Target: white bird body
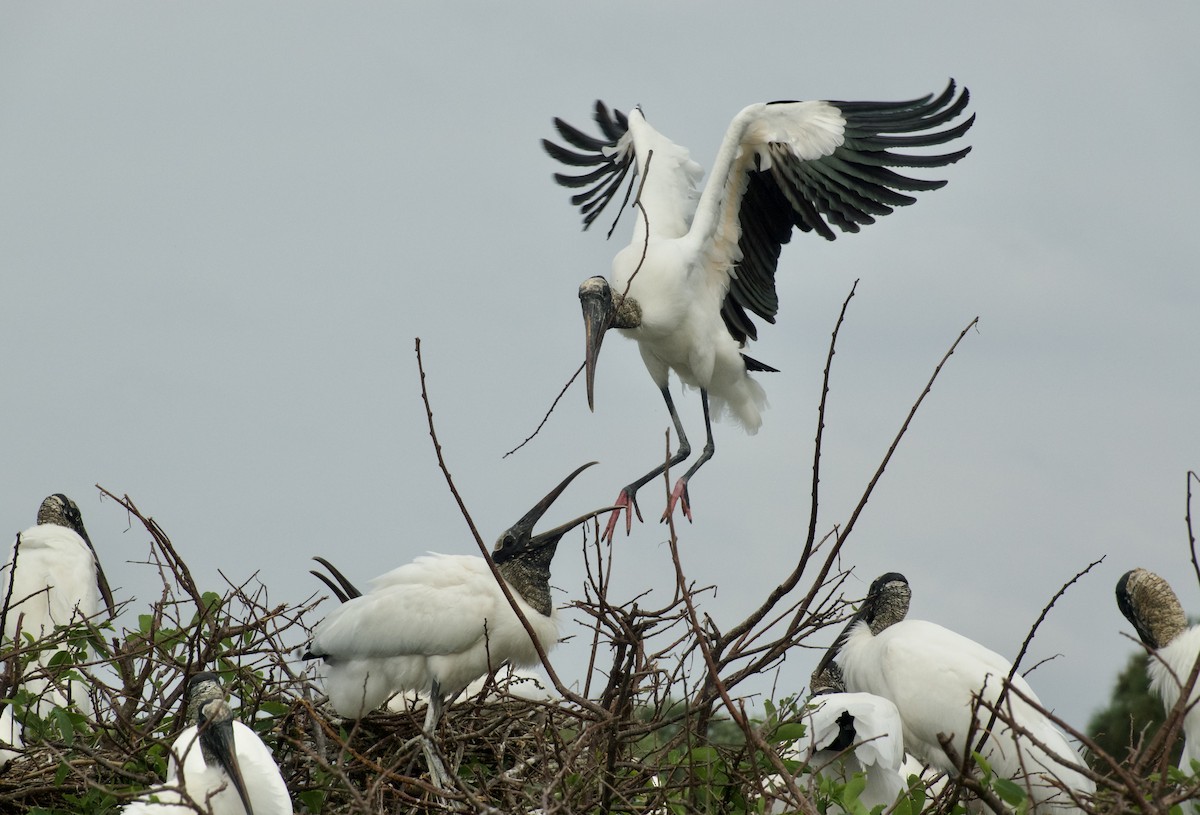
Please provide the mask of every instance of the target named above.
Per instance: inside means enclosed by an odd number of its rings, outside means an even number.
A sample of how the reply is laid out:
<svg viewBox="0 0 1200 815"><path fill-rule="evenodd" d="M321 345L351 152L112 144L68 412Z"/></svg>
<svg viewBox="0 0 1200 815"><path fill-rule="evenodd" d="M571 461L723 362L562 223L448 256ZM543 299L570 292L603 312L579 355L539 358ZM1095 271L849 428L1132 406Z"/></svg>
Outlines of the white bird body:
<svg viewBox="0 0 1200 815"><path fill-rule="evenodd" d="M1180 699L1182 684L1186 682L1200 653L1200 626L1193 626L1156 652L1157 656L1151 656L1148 667L1152 691L1159 695L1166 710L1170 711ZM1183 729L1185 736L1185 745L1179 766L1184 772L1192 774L1192 761L1200 761L1200 703L1200 680L1193 688L1188 700L1188 709L1184 718Z"/></svg>
<svg viewBox="0 0 1200 815"><path fill-rule="evenodd" d="M45 499L39 509L38 524L22 532L2 569L3 578L0 582L0 600L6 604L3 636L5 642L25 645L26 635L37 641L52 634L56 628L99 617L107 602L111 612L111 594L83 526L78 507L64 495L56 494ZM71 705L90 718L95 713L86 683L79 679L66 682L65 692L39 673L47 667L55 652L49 648L38 653L26 668L20 685L34 701L22 712L45 719L54 708ZM24 748L23 730L10 703L0 713L0 742L16 748ZM17 755L13 750L0 749L0 766L4 766ZM86 658L94 658L96 653L88 646Z"/></svg>
<svg viewBox="0 0 1200 815"><path fill-rule="evenodd" d="M537 649L502 593L486 562L479 556L428 554L370 581L371 590L336 607L315 630L311 651L324 656L327 664L326 688L335 709L343 716L357 718L380 705L390 695L401 689L428 689L435 678L444 693L454 693L504 660L522 666L538 663ZM514 597L545 650L554 646L558 637L557 614L540 614L515 590Z"/></svg>
<svg viewBox="0 0 1200 815"><path fill-rule="evenodd" d="M875 694L895 703L903 723L904 749L935 768L953 774L957 772L957 763L940 744L939 733L948 736L958 758L973 750L992 713L983 705L975 705L975 696L994 706L1013 665L995 652L934 622L902 619L908 605L908 585L903 576L892 573L877 579L858 613L832 650L848 690ZM1010 690L982 753L998 776L1017 781L1041 808L1066 811L1078 809L1057 782L1078 795L1094 793L1095 785L1082 771L1084 760L1047 716L1035 707L1041 702L1023 677L1014 674L1010 685L1031 701L1027 702ZM1010 717L1030 735L1015 736L1004 718Z"/></svg>
<svg viewBox="0 0 1200 815"><path fill-rule="evenodd" d="M972 730L972 695L994 705L1012 665L1003 657L972 640L932 622L906 619L873 636L867 623L859 623L851 632L843 649L842 666L848 687L862 690L903 704L904 742L908 750L942 771L953 772L957 768L938 741L939 732L951 736L955 752L960 756L978 740L980 730L990 717L990 712L981 706L975 715L978 725ZM1029 770L1051 772L1073 788L1090 788L1092 784L1075 770L1058 763L1025 738L1021 740L1019 750L1010 728L998 719L983 753L999 774L1009 777L1020 773L1021 760ZM1030 730L1034 739L1065 760L1082 764L1082 760L1060 731L1045 716L1010 691L1004 705L1022 726ZM1040 706L1040 701L1026 680L1017 673L1011 680L1013 686ZM965 741L970 733L972 745Z"/></svg>
<svg viewBox="0 0 1200 815"><path fill-rule="evenodd" d="M173 742L166 784L144 794L142 798L126 805L121 811L126 815L171 815L195 812L178 789L181 785L190 799L214 815L245 815L244 807L230 779L220 767L206 764L198 740L198 728L194 725L185 729ZM293 811L288 791L271 752L252 729L236 719L232 724L237 761L255 815L290 815ZM182 759L182 775L176 759Z"/></svg>
<svg viewBox="0 0 1200 815"><path fill-rule="evenodd" d="M613 327L638 343L642 359L666 403L680 443L670 466L685 460L691 451L667 387L670 370L686 385L700 389L707 439L703 453L679 480L669 499L664 520L679 502L689 518L687 481L714 454L710 418L730 415L751 435L761 427L766 392L748 372L776 370L741 354L743 346L758 333L747 312L773 323L778 309L775 274L781 247L797 228L834 239L833 226L852 232L916 198L899 191L934 190L945 183L906 177L890 167L943 167L966 155L970 148L939 155L913 155L892 149L938 145L953 140L970 128L973 117L952 128L936 129L965 110L968 94L956 96L953 82L943 94L899 103L783 102L751 104L736 115L728 127L706 183L700 188L704 170L679 146L650 126L639 107L626 116L597 102L595 118L602 137L591 136L556 118L555 125L561 137L580 152L543 140L548 154L571 167L591 168L578 175L555 174L560 185L588 189L572 198L584 214L585 229L618 193L632 167L639 198L632 239L613 259L610 280L591 278L579 287L587 338L586 368L589 406L594 405L594 371L604 332ZM632 513L636 491L663 472L661 466L624 488L616 503ZM605 534L611 537L617 521L614 513Z"/></svg>
<svg viewBox="0 0 1200 815"><path fill-rule="evenodd" d="M212 815L290 815L292 808L287 788L270 751L253 730L236 719L226 700L218 678L214 673L202 672L190 677L187 685L188 717L197 723L183 730L173 743L166 783L151 789L122 809L123 815L173 815L195 811L195 805Z"/></svg>
<svg viewBox="0 0 1200 815"><path fill-rule="evenodd" d="M91 550L77 533L65 527L48 523L34 526L21 533L16 574L11 590L12 603L5 621L5 638L16 637L18 622L22 631L38 639L52 632L56 626L63 626L96 616L102 608L97 579L96 560ZM0 598L9 596L9 576L12 571L12 554L4 566L5 579L0 587Z"/></svg>
<svg viewBox="0 0 1200 815"><path fill-rule="evenodd" d="M809 728L805 738L802 758L820 774L846 782L856 773L864 773L865 786L858 799L869 810L877 806L889 807L906 788L905 755L901 717L895 705L887 699L870 693L845 692L818 695L810 701L804 717ZM833 748L843 734L843 718L846 714L852 718L853 746L849 754L843 754L841 746Z"/></svg>
<svg viewBox="0 0 1200 815"><path fill-rule="evenodd" d="M360 718L397 693L409 691L426 692L431 700L424 729L428 736L440 717L445 695L458 693L474 680L504 665L527 666L539 663L538 645L545 652L557 645L558 627L549 584L551 563L562 535L597 514L593 511L550 530L534 535L533 526L576 476L595 461L576 469L499 538L491 554L496 574L481 556L427 554L372 580L370 590L363 594L327 561L317 557L335 579L314 572L342 602L314 630L305 658L321 658L326 666L325 687L331 703L341 716ZM532 638L507 599L497 574L532 630ZM431 771L437 779L442 771L431 762Z"/></svg>

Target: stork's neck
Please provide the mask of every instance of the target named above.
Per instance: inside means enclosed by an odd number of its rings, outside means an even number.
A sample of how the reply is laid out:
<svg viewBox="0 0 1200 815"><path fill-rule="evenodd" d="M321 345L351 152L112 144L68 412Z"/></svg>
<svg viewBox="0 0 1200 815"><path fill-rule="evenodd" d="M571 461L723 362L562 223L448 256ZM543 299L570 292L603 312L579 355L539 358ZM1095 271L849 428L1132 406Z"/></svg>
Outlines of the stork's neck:
<svg viewBox="0 0 1200 815"><path fill-rule="evenodd" d="M611 327L621 329L631 329L640 327L642 323L642 312L640 304L630 296L624 296L614 291L612 295L614 314Z"/></svg>
<svg viewBox="0 0 1200 815"><path fill-rule="evenodd" d="M556 549L556 545L548 545L522 554L517 557L497 565L498 570L506 582L531 606L538 612L547 617L551 616L552 606L550 591L550 564Z"/></svg>
<svg viewBox="0 0 1200 815"><path fill-rule="evenodd" d="M877 635L889 627L905 619L910 604L911 590L907 584L889 584L873 601L873 607L867 620L872 634Z"/></svg>

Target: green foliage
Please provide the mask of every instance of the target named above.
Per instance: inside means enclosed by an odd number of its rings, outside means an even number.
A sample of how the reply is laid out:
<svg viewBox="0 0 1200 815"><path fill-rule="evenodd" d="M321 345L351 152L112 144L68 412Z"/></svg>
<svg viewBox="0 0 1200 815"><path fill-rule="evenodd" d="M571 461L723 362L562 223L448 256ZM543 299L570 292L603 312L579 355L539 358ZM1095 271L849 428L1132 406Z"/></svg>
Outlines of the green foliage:
<svg viewBox="0 0 1200 815"><path fill-rule="evenodd" d="M1120 761L1125 761L1142 740L1143 734L1152 734L1163 724L1165 716L1160 699L1151 692L1147 670L1148 658L1146 652L1140 651L1131 656L1117 678L1108 706L1094 714L1087 728L1088 735L1107 753ZM1173 746L1171 764L1177 764L1182 748L1181 742Z"/></svg>

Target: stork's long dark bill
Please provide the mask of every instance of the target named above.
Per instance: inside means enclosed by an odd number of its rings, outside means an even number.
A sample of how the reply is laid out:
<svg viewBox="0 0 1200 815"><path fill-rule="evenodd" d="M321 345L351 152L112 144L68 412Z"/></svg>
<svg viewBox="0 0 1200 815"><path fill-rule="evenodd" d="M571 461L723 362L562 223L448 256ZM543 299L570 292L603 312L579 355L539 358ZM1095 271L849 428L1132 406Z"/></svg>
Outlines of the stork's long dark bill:
<svg viewBox="0 0 1200 815"><path fill-rule="evenodd" d="M110 617L116 617L115 600L96 551L80 519L77 525L76 530L91 552L96 566L97 580L97 585L99 592L107 607Z"/></svg>
<svg viewBox="0 0 1200 815"><path fill-rule="evenodd" d="M813 676L818 676L825 671L834 660L844 645L853 627L859 622L866 619L868 604L865 600L856 613L851 618L822 658L813 672Z"/></svg>
<svg viewBox="0 0 1200 815"><path fill-rule="evenodd" d="M578 526L595 517L622 508L618 506L610 506L594 510L551 530L540 533L531 539L530 546L535 547L557 542L565 534Z"/></svg>
<svg viewBox="0 0 1200 815"><path fill-rule="evenodd" d="M611 291L606 281L602 278L591 278L580 287L579 293L585 329L585 365L587 396L590 410L594 410L594 380L597 361L605 334L612 323L613 311Z"/></svg>
<svg viewBox="0 0 1200 815"><path fill-rule="evenodd" d="M569 475L558 485L544 497L519 520L509 530L519 539L533 541L533 528L553 503L581 472L597 463L593 461L579 467ZM541 538L551 533L544 533L537 538ZM579 524L587 518L578 519ZM560 530L559 535L563 534L566 530Z"/></svg>
<svg viewBox="0 0 1200 815"><path fill-rule="evenodd" d="M208 751L215 757L236 791L248 815L253 815L253 810L239 765L237 761L232 718L220 718L206 722L201 729L200 737ZM224 710L229 711L223 704Z"/></svg>
<svg viewBox="0 0 1200 815"><path fill-rule="evenodd" d="M591 511L553 529L534 535L533 528L553 503L579 473L598 462L589 462L574 471L541 500L506 532L517 541L514 545L492 552L497 563L511 559L519 553L555 544L567 532L599 514L612 511L615 507L607 507Z"/></svg>

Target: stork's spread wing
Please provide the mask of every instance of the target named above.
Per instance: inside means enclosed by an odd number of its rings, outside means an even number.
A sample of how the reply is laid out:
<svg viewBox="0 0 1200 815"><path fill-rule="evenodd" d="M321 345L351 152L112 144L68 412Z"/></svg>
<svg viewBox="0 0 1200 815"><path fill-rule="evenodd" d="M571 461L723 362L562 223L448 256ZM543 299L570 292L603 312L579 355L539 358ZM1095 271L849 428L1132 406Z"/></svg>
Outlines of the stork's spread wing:
<svg viewBox="0 0 1200 815"><path fill-rule="evenodd" d="M637 174L633 151L627 138L628 124L625 114L615 109L609 110L602 101L596 100L594 118L602 133L603 138L592 137L558 118L553 119L556 129L562 138L581 153L544 139L541 144L550 156L567 165L579 168L593 168L576 175L557 173L553 176L559 184L571 188L587 188L571 197L571 203L579 207L586 230L615 196L628 175L631 183Z"/></svg>
<svg viewBox="0 0 1200 815"><path fill-rule="evenodd" d="M946 181L917 179L893 171L894 167L932 168L950 165L969 153L970 147L941 154L917 154L896 151L940 145L962 136L974 123L974 115L954 127L937 130L963 112L970 98L967 89L956 95L953 80L941 95L900 102L774 103L746 110L735 121L727 140L736 133L740 155L731 155L725 170L749 175L739 202L734 183L718 205L737 208L739 259L735 262L721 316L739 343L758 336L747 311L773 323L779 305L773 280L782 244L789 242L793 227L815 232L832 241L836 236L833 226L845 232L857 232L861 226L917 200L909 193L940 188ZM834 146L821 144L827 122L816 122L817 116L833 113L843 121L841 142ZM763 131L772 134L765 142L755 140ZM719 166L709 182L716 182ZM796 107L794 117L785 109Z"/></svg>

